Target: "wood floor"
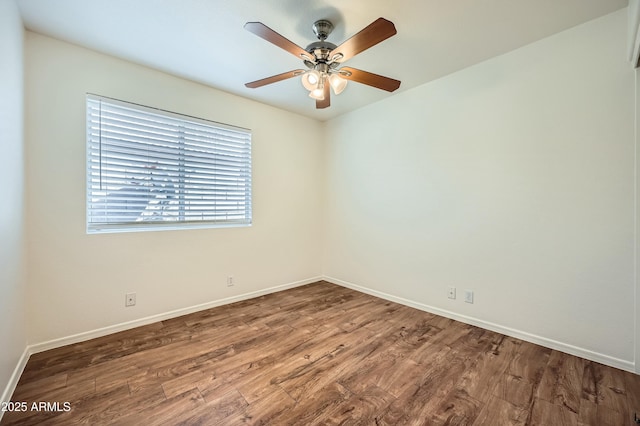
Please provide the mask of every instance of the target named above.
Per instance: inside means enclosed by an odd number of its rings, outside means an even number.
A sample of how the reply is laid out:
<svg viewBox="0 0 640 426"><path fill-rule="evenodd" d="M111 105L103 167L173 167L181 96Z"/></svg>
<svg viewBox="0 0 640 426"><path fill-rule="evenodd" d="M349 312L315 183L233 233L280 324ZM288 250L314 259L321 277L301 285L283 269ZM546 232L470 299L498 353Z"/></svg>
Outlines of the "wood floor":
<svg viewBox="0 0 640 426"><path fill-rule="evenodd" d="M633 425L634 409L640 416L640 376L366 295L323 282L196 313L31 356L12 399L19 402L60 402L59 411L6 412L1 425L85 424L158 425L223 425L260 424L283 425L399 425ZM70 402L70 410L65 412L63 402Z"/></svg>

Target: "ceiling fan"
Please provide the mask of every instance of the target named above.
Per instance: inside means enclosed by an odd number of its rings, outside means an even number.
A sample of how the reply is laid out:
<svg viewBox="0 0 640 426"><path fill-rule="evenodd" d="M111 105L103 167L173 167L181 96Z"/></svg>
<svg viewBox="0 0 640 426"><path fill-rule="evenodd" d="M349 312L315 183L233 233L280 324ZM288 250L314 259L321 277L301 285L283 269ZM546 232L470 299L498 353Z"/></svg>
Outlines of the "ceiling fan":
<svg viewBox="0 0 640 426"><path fill-rule="evenodd" d="M349 80L391 92L399 88L401 81L350 67L340 67L341 63L396 34L397 32L393 23L383 18L379 18L362 30L338 46L325 40L335 27L329 20L317 20L312 27L319 41L311 43L304 49L284 37L260 22L247 22L243 27L256 35L289 52L302 60L307 69L297 69L245 84L249 88L256 88L298 76L302 76L302 84L309 92L309 97L316 99L316 108L320 109L330 107L330 88L337 94L341 93Z"/></svg>

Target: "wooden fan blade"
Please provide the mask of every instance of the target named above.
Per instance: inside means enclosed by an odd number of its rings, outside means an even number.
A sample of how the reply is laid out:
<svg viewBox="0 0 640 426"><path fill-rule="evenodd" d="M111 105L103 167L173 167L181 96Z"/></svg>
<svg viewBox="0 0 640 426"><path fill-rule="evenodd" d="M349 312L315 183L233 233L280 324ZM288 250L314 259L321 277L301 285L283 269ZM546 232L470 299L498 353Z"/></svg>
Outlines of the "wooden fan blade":
<svg viewBox="0 0 640 426"><path fill-rule="evenodd" d="M339 71L342 78L385 90L389 92L393 92L400 87L401 81L372 73L349 67L342 67Z"/></svg>
<svg viewBox="0 0 640 426"><path fill-rule="evenodd" d="M256 88L291 78L301 75L305 71L300 69L290 71L269 77L259 80L244 84L247 88Z"/></svg>
<svg viewBox="0 0 640 426"><path fill-rule="evenodd" d="M247 22L244 26L245 29L294 55L300 59L306 59L312 61L314 60L313 56L299 46L260 22Z"/></svg>
<svg viewBox="0 0 640 426"><path fill-rule="evenodd" d="M397 33L396 29L393 23L383 18L378 19L337 47L329 54L330 59L339 53L343 55L337 62L342 62L351 58L361 52L383 41Z"/></svg>
<svg viewBox="0 0 640 426"><path fill-rule="evenodd" d="M316 108L318 109L322 109L326 108L330 106L330 86L328 81L327 81L324 86L324 99L322 100L316 100Z"/></svg>

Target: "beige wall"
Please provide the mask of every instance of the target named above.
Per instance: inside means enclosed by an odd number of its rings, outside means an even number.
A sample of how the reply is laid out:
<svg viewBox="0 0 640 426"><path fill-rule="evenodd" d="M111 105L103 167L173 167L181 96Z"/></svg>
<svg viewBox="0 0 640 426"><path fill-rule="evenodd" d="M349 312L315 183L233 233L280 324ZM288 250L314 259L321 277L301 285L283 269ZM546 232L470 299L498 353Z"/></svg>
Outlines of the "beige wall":
<svg viewBox="0 0 640 426"><path fill-rule="evenodd" d="M6 390L4 384L8 383L26 347L27 338L25 308L25 230L24 217L23 98L23 43L24 31L18 9L12 0L0 0L0 80L0 182L2 182L2 200L0 204L0 379L0 391ZM4 401L9 395L2 394L0 400Z"/></svg>
<svg viewBox="0 0 640 426"><path fill-rule="evenodd" d="M39 343L171 311L313 278L320 276L320 203L322 127L318 122L72 45L27 31L26 44L26 119L29 240L29 297L33 327L30 331L30 343ZM252 227L87 235L85 228L85 97L88 92L252 129L253 133L253 206L254 222ZM126 292L137 292L137 306L129 308L123 306ZM235 287L226 287L226 275L234 275Z"/></svg>
<svg viewBox="0 0 640 426"><path fill-rule="evenodd" d="M626 9L596 20L327 122L325 275L342 282L408 300L428 309L629 369L634 367L634 73L626 58ZM475 304L464 304L461 293L467 288L475 292ZM458 287L458 299L447 300L447 286Z"/></svg>

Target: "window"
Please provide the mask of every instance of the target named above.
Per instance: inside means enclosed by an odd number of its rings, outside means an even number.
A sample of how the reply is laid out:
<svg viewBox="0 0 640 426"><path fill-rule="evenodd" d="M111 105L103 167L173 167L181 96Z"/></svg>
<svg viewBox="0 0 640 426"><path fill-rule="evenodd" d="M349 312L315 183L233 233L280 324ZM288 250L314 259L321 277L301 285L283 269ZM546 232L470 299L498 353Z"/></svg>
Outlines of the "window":
<svg viewBox="0 0 640 426"><path fill-rule="evenodd" d="M87 229L88 233L192 227L242 226L251 225L251 133L247 130L93 95L87 95Z"/></svg>

